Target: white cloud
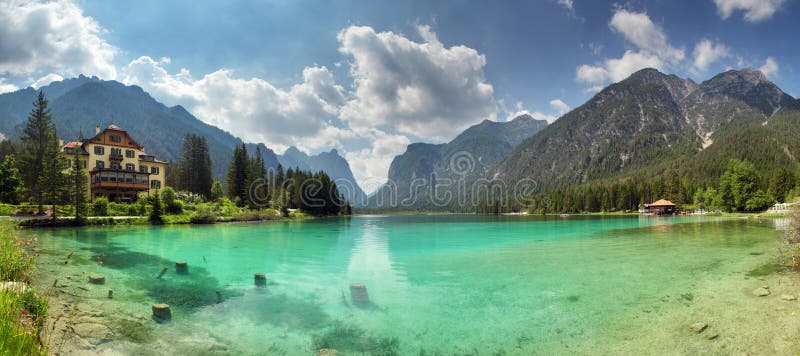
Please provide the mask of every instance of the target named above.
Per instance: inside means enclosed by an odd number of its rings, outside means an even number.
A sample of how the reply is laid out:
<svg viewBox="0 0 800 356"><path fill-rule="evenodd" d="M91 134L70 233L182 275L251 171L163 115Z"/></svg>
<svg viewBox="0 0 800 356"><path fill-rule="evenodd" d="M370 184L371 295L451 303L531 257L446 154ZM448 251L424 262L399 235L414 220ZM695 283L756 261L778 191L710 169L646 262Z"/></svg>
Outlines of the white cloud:
<svg viewBox="0 0 800 356"><path fill-rule="evenodd" d="M765 76L769 77L773 77L777 73L779 69L779 65L773 57L767 57L764 64L757 70L761 71Z"/></svg>
<svg viewBox="0 0 800 356"><path fill-rule="evenodd" d="M692 70L695 72L705 72L711 64L725 57L730 56L730 50L722 43L713 44L710 40L706 39L697 43L694 49L693 54L694 58Z"/></svg>
<svg viewBox="0 0 800 356"><path fill-rule="evenodd" d="M661 70L676 66L685 56L684 49L675 47L669 44L667 37L663 29L654 23L646 13L638 13L619 8L615 12L609 24L612 30L623 35L626 40L635 46L638 50L626 50L621 58L607 58L601 62L593 65L585 64L579 66L576 70L576 80L592 85L586 92L594 92L610 81L615 82L621 81L640 69L649 67Z"/></svg>
<svg viewBox="0 0 800 356"><path fill-rule="evenodd" d="M551 107L557 111L559 116L563 115L570 111L571 107L560 99L554 99L549 102L549 103Z"/></svg>
<svg viewBox="0 0 800 356"><path fill-rule="evenodd" d="M506 117L504 121L508 122L519 116L524 115L528 115L538 120L544 120L550 123L554 122L558 118L554 115L545 114L538 111L531 111L525 108L522 102L517 102L513 110L508 109L505 105L504 102L500 101L500 106L502 107L502 111L506 113ZM557 101L555 100L551 101L551 106L553 105L553 101Z"/></svg>
<svg viewBox="0 0 800 356"><path fill-rule="evenodd" d="M350 72L354 80L355 88L353 96L341 110L341 117L353 127L377 127L383 130L403 133L440 141L451 138L467 127L484 119L495 119L497 110L492 85L485 81L483 69L486 64L486 58L474 49L464 46L445 47L428 26L419 26L418 31L424 42L415 42L401 35L390 32L377 32L370 27L352 26L345 29L338 34L341 52L352 57Z"/></svg>
<svg viewBox="0 0 800 356"><path fill-rule="evenodd" d="M622 9L617 9L609 24L612 29L622 34L630 42L643 51L656 55L660 58L673 63L682 60L685 54L683 49L676 48L668 44L666 35L662 28L651 21L650 17L645 13L638 13L629 11Z"/></svg>
<svg viewBox="0 0 800 356"><path fill-rule="evenodd" d="M249 141L262 142L277 148L294 144L324 133L328 136L336 135L338 131L328 128L330 120L338 114L338 106L344 102L343 88L335 84L331 73L324 67L310 67L303 69L303 83L294 85L288 90L283 90L260 78L238 78L232 70L221 69L194 80L188 70L182 68L177 74L169 74L159 63L146 55L129 63L122 71L122 82L139 85L168 105L181 104L203 121L225 129ZM315 143L326 141L315 139ZM306 148L317 148L310 145Z"/></svg>
<svg viewBox="0 0 800 356"><path fill-rule="evenodd" d="M744 11L744 19L747 21L752 23L762 21L770 18L782 7L786 0L714 0L719 14L721 18L726 19L730 17L734 12L740 10Z"/></svg>
<svg viewBox="0 0 800 356"><path fill-rule="evenodd" d="M81 9L71 1L63 0L44 3L29 1L14 1L0 2L0 73L7 72L16 75L56 72L66 75L75 75L79 74L94 75L107 79L114 79L117 71L112 61L119 50L105 41L100 36L105 30L92 18L84 15Z"/></svg>
<svg viewBox="0 0 800 356"><path fill-rule="evenodd" d="M38 79L29 85L35 89L36 89L40 88L49 84L56 81L60 81L64 79L62 76L54 73L50 73Z"/></svg>
<svg viewBox="0 0 800 356"><path fill-rule="evenodd" d="M562 6L568 10L572 11L574 10L573 1L574 0L557 0L557 3Z"/></svg>
<svg viewBox="0 0 800 356"><path fill-rule="evenodd" d="M365 129L359 130L358 135L365 138L371 142L371 146L363 149L350 151L345 153L345 157L349 163L353 172L354 176L363 190L368 194L373 192L386 182L387 174L391 163L395 156L402 154L411 142L409 138L404 135L394 134L390 134L377 129Z"/></svg>
<svg viewBox="0 0 800 356"><path fill-rule="evenodd" d="M0 78L0 94L8 92L12 92L18 90L19 88L13 84L5 83L5 78Z"/></svg>

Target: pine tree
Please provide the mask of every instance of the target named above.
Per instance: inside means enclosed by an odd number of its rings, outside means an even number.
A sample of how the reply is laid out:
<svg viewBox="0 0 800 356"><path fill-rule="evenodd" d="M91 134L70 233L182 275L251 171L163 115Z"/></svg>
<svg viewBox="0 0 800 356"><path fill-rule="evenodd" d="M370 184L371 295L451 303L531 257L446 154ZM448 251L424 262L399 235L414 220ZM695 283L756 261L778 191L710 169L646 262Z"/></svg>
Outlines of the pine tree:
<svg viewBox="0 0 800 356"><path fill-rule="evenodd" d="M177 165L177 171L176 188L179 190L185 190L208 198L211 194L211 187L213 182L212 175L212 164L206 138L190 133L184 137L181 158Z"/></svg>
<svg viewBox="0 0 800 356"><path fill-rule="evenodd" d="M48 104L43 92L40 91L36 100L33 104L34 107L28 117L27 124L23 131L22 142L22 152L20 163L24 185L28 196L38 205L38 214L44 214L45 190L43 186L49 179L48 172L53 172L53 165L57 163L58 141L55 135L55 126L52 121Z"/></svg>
<svg viewBox="0 0 800 356"><path fill-rule="evenodd" d="M15 160L13 155L9 155L4 158L2 163L0 163L0 202L7 203L18 203L18 193L21 181L19 170L16 166Z"/></svg>
<svg viewBox="0 0 800 356"><path fill-rule="evenodd" d="M224 191L221 183L219 180L215 180L211 188L211 194L210 196L211 200L216 201L223 197L224 195Z"/></svg>
<svg viewBox="0 0 800 356"><path fill-rule="evenodd" d="M234 149L233 157L229 166L227 180L228 192L228 196L231 200L235 201L238 206L243 206L247 203L248 195L248 188L247 183L249 167L249 163L245 144L243 144Z"/></svg>
<svg viewBox="0 0 800 356"><path fill-rule="evenodd" d="M69 186L69 176L63 172L66 168L66 159L64 154L61 150L57 140L51 140L48 144L48 148L45 152L42 166L43 170L39 182L42 193L43 200L52 205L52 211L51 216L54 221L57 217L57 205L70 201ZM53 127L52 137L57 137L55 127Z"/></svg>
<svg viewBox="0 0 800 356"><path fill-rule="evenodd" d="M149 216L149 222L153 225L159 225L163 224L163 217L162 219L163 212L163 208L159 192L155 191L154 195L151 198L152 204L152 208L151 212Z"/></svg>
<svg viewBox="0 0 800 356"><path fill-rule="evenodd" d="M72 185L72 199L75 210L74 221L75 225L81 225L85 224L88 213L88 208L86 203L87 187L87 180L85 170L83 166L83 162L80 158L81 145L76 145L72 165L72 169L70 178L70 182Z"/></svg>

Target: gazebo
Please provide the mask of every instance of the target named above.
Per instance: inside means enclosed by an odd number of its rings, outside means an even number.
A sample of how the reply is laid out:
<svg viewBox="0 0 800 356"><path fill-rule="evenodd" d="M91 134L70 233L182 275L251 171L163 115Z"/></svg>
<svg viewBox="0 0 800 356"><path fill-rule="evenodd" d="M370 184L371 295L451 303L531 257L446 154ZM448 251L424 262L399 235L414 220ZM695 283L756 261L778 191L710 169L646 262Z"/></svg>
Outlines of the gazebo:
<svg viewBox="0 0 800 356"><path fill-rule="evenodd" d="M677 206L673 202L663 199L657 201L650 204L645 204L645 212L655 215L674 214L678 212Z"/></svg>

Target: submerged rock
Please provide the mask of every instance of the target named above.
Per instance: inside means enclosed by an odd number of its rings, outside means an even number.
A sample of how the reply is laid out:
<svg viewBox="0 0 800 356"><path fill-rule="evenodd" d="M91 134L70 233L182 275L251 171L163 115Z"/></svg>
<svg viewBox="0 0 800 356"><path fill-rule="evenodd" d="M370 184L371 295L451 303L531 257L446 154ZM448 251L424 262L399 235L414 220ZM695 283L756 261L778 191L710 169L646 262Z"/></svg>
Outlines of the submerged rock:
<svg viewBox="0 0 800 356"><path fill-rule="evenodd" d="M110 328L102 324L93 322L85 322L81 323L78 323L72 326L72 329L76 335L92 344L96 345L105 342L109 341L113 338L113 333Z"/></svg>
<svg viewBox="0 0 800 356"><path fill-rule="evenodd" d="M105 277L101 275L91 275L87 278L89 278L89 282L93 284L104 284L105 282Z"/></svg>
<svg viewBox="0 0 800 356"><path fill-rule="evenodd" d="M698 322L691 325L690 326L690 330L695 331L693 332L699 333L703 332L708 326L708 324L703 322Z"/></svg>
<svg viewBox="0 0 800 356"><path fill-rule="evenodd" d="M715 339L719 337L719 335L718 333L710 332L706 334L705 337L707 340L711 340Z"/></svg>
<svg viewBox="0 0 800 356"><path fill-rule="evenodd" d="M785 294L781 296L781 299L787 301L795 301L796 299L796 297L792 295L789 295Z"/></svg>
<svg viewBox="0 0 800 356"><path fill-rule="evenodd" d="M316 356L335 356L337 355L337 351L333 349L321 349L317 351Z"/></svg>
<svg viewBox="0 0 800 356"><path fill-rule="evenodd" d="M768 289L761 287L759 287L752 292L753 294L753 295L761 297L770 295L770 291Z"/></svg>

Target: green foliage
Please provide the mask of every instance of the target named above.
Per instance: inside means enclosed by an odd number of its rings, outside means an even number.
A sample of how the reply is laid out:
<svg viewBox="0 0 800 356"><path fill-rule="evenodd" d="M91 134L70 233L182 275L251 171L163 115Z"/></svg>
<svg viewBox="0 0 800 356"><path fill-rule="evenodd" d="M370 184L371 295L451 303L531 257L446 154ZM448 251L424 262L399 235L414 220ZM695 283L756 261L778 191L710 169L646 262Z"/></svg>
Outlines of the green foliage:
<svg viewBox="0 0 800 356"><path fill-rule="evenodd" d="M399 340L395 337L378 337L369 335L362 329L354 325L348 325L340 321L335 321L324 333L312 336L312 350L327 349L334 349L341 352L348 352L356 354L364 354L380 356L386 356L399 355Z"/></svg>
<svg viewBox="0 0 800 356"><path fill-rule="evenodd" d="M19 192L21 185L21 177L13 155L7 155L0 164L0 202L7 203L17 203L19 200Z"/></svg>
<svg viewBox="0 0 800 356"><path fill-rule="evenodd" d="M160 225L164 223L163 216L162 218L163 212L163 208L162 203L159 192L157 190L150 199L152 207L150 213L148 221L153 225Z"/></svg>
<svg viewBox="0 0 800 356"><path fill-rule="evenodd" d="M38 205L38 213L43 213L43 205L48 201L56 204L62 197L65 180L62 172L64 167L63 155L60 151L55 126L52 121L46 98L40 90L23 132L22 141L23 145L20 164L24 185L27 193Z"/></svg>
<svg viewBox="0 0 800 356"><path fill-rule="evenodd" d="M212 186L212 163L206 138L189 132L183 139L183 148L181 154L180 159L175 166L177 170L177 181L175 182L177 190L198 194L204 197L210 197L212 194L211 190Z"/></svg>
<svg viewBox="0 0 800 356"><path fill-rule="evenodd" d="M212 201L217 201L222 198L223 198L225 193L224 192L221 182L219 180L215 180L211 188L211 193L210 197Z"/></svg>
<svg viewBox="0 0 800 356"><path fill-rule="evenodd" d="M75 225L83 225L85 222L88 214L87 199L87 182L86 175L79 152L81 147L77 146L76 147L71 169L70 181L72 188L72 202L75 211L74 218Z"/></svg>
<svg viewBox="0 0 800 356"><path fill-rule="evenodd" d="M227 183L228 190L227 194L230 199L237 202L237 206L244 206L249 200L248 173L250 172L249 163L246 146L243 144L234 148L233 156L228 170Z"/></svg>
<svg viewBox="0 0 800 356"><path fill-rule="evenodd" d="M175 215L183 213L183 206L181 202L177 198L175 191L171 187L167 187L162 190L161 195L161 199L164 204L164 208L166 213Z"/></svg>
<svg viewBox="0 0 800 356"><path fill-rule="evenodd" d="M216 215L212 209L208 207L201 207L196 210L195 214L191 217L190 222L193 224L212 224L216 223L217 219Z"/></svg>
<svg viewBox="0 0 800 356"><path fill-rule="evenodd" d="M92 207L92 216L109 216L109 203L106 197L97 197L91 205Z"/></svg>
<svg viewBox="0 0 800 356"><path fill-rule="evenodd" d="M719 188L723 208L728 212L749 210L746 205L748 200L752 198L758 189L757 185L758 175L754 165L750 162L733 159L729 163L727 168L721 178Z"/></svg>
<svg viewBox="0 0 800 356"><path fill-rule="evenodd" d="M747 200L745 204L745 211L762 211L767 209L775 203L775 199L761 190L758 190L750 196Z"/></svg>

